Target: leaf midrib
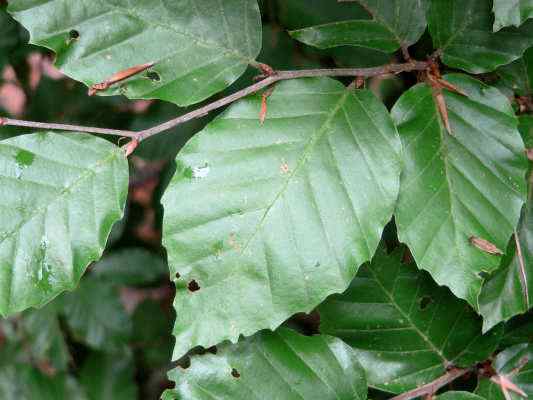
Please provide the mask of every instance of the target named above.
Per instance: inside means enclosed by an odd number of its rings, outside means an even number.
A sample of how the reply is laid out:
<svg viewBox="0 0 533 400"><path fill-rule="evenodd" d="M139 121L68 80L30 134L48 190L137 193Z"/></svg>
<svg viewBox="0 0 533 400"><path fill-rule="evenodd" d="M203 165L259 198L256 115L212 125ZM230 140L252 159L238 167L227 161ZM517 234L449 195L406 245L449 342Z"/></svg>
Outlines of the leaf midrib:
<svg viewBox="0 0 533 400"><path fill-rule="evenodd" d="M268 204L264 213L258 223L256 228L253 232L249 239L242 248L240 255L242 257L247 249L266 222L269 213L281 196L284 194L292 179L300 169L307 161L308 156L314 151L314 146L323 136L327 131L331 122L342 107L347 98L351 93L349 89L345 88L344 92L321 127L316 132L308 141L308 143L305 147L302 155L299 159L296 165L287 178L285 182L272 201Z"/></svg>

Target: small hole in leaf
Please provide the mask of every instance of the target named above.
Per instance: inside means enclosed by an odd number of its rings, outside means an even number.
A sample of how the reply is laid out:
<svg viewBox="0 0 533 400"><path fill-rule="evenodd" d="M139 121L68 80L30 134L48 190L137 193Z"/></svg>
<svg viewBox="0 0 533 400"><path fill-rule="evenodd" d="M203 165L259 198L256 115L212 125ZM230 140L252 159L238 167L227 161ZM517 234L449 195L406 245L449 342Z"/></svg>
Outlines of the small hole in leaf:
<svg viewBox="0 0 533 400"><path fill-rule="evenodd" d="M200 286L199 285L195 280L191 280L188 284L188 288L190 292L194 292L200 290Z"/></svg>
<svg viewBox="0 0 533 400"><path fill-rule="evenodd" d="M478 273L478 275L481 279L485 279L484 280L489 278L490 276L490 274L484 271L482 271Z"/></svg>
<svg viewBox="0 0 533 400"><path fill-rule="evenodd" d="M231 375L235 378L240 378L241 375L240 374L234 367L231 372Z"/></svg>
<svg viewBox="0 0 533 400"><path fill-rule="evenodd" d="M161 77L160 76L157 72L153 71L151 71L147 73L147 77L151 80L155 82L159 82L161 81Z"/></svg>
<svg viewBox="0 0 533 400"><path fill-rule="evenodd" d="M75 40L79 38L80 36L80 35L79 31L73 29L69 31L69 37L71 40Z"/></svg>
<svg viewBox="0 0 533 400"><path fill-rule="evenodd" d="M181 276L178 271L175 275L176 280L177 279L180 279Z"/></svg>
<svg viewBox="0 0 533 400"><path fill-rule="evenodd" d="M421 310L425 310L433 301L433 299L429 296L425 296L421 298L420 298L419 302L420 304L420 308Z"/></svg>

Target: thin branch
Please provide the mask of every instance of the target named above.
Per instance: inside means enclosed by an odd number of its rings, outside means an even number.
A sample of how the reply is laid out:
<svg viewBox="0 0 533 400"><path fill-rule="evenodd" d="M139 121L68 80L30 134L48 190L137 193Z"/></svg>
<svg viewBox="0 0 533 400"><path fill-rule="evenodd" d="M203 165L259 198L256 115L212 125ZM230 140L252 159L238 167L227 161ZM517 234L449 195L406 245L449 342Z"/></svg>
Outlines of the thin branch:
<svg viewBox="0 0 533 400"><path fill-rule="evenodd" d="M472 370L471 368L462 369L454 368L446 373L446 374L427 384L420 387L391 398L390 400L408 400L427 395L432 395L437 392L437 390L464 375Z"/></svg>
<svg viewBox="0 0 533 400"><path fill-rule="evenodd" d="M0 125L19 126L41 129L58 130L81 132L128 137L135 139L139 142L190 120L204 116L213 111L254 93L279 81L311 77L322 77L326 76L339 77L370 77L405 72L426 70L429 66L429 62L412 61L407 63L397 64L391 64L379 67L365 68L312 69L305 70L273 71L267 71L262 67L262 71L268 74L264 79L232 94L178 117L148 129L137 132L84 126L26 121L0 117Z"/></svg>
<svg viewBox="0 0 533 400"><path fill-rule="evenodd" d="M279 81L286 80L310 77L321 77L325 76L344 77L358 76L365 77L377 76L387 74L394 74L403 72L428 69L429 63L426 62L410 62L401 64L390 64L384 66L369 68L310 69L306 70L278 71L262 80L235 93L206 105L198 109L166 122L160 125L139 132L138 140L141 141L147 138L172 128L180 124L205 115L212 111L234 102L258 91Z"/></svg>
<svg viewBox="0 0 533 400"><path fill-rule="evenodd" d="M521 246L518 235L517 231L515 229L513 237L514 237L516 248L516 252L519 264L519 275L524 297L526 308L529 309L530 305L527 275L523 256Z"/></svg>
<svg viewBox="0 0 533 400"><path fill-rule="evenodd" d="M59 130L75 132L83 132L107 135L111 135L134 138L137 137L137 133L132 131L127 131L103 128L72 125L65 124L47 123L20 120L0 117L0 126L16 126L52 130Z"/></svg>

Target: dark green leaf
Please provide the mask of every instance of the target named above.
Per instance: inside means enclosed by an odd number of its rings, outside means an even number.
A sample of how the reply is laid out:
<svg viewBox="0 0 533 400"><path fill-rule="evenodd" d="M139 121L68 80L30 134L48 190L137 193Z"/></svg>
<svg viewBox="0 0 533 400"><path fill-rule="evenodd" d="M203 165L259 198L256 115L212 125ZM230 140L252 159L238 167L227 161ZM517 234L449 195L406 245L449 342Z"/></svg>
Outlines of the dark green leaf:
<svg viewBox="0 0 533 400"><path fill-rule="evenodd" d="M419 84L404 93L392 110L392 116L397 124L404 147L405 164L396 215L399 238L409 246L419 267L428 270L439 284L447 285L455 295L468 301L473 307L477 308L483 273L495 270L499 265L500 257L486 252L470 243L470 238L475 237L485 240L504 250L517 224L521 209L527 194L525 178L527 166L522 139L517 129L517 121L507 99L500 92L464 75L448 75L445 79L467 93L468 97L443 90L452 132L447 131L433 99L430 87L425 84Z"/></svg>
<svg viewBox="0 0 533 400"><path fill-rule="evenodd" d="M74 379L66 374L58 374L52 377L46 375L31 366L22 364L11 364L11 365L0 368L0 398L7 400L56 400L60 399L77 400L89 400L80 389Z"/></svg>
<svg viewBox="0 0 533 400"><path fill-rule="evenodd" d="M24 338L22 339L30 349L32 359L38 362L49 364L57 371L66 371L70 356L68 348L59 323L56 301L38 310L32 310L24 314L20 322L20 326L24 333Z"/></svg>
<svg viewBox="0 0 533 400"><path fill-rule="evenodd" d="M362 5L372 16L374 20L350 20L325 24L302 29L290 32L294 38L307 44L322 48L327 48L344 45L348 45L366 47L387 52L393 52L403 45L407 46L416 42L425 30L427 2L426 0L351 0Z"/></svg>
<svg viewBox="0 0 533 400"><path fill-rule="evenodd" d="M174 341L172 334L172 325L175 315L162 308L161 304L149 300L142 303L136 308L132 318L133 322L133 335L132 339L134 346L142 352L143 361L152 368L165 367L170 363Z"/></svg>
<svg viewBox="0 0 533 400"><path fill-rule="evenodd" d="M196 103L225 88L239 77L259 53L261 41L260 13L256 0L208 0L189 2L179 2L168 0L157 2L136 2L134 7L128 0L106 1L80 0L66 5L63 0L41 1L20 0L10 3L9 12L30 31L31 42L54 50L57 54L57 65L65 74L90 86L104 81L116 73L137 65L152 62L158 63L151 69L152 74L142 73L106 92L112 94L122 93L131 98L156 98L184 105Z"/></svg>
<svg viewBox="0 0 533 400"><path fill-rule="evenodd" d="M505 324L505 331L504 335L500 344L501 347L507 347L522 343L533 343L533 310L525 314L515 317Z"/></svg>
<svg viewBox="0 0 533 400"><path fill-rule="evenodd" d="M493 29L497 31L504 27L512 25L518 27L527 19L533 17L533 0L493 0L493 10L495 15L495 19Z"/></svg>
<svg viewBox="0 0 533 400"><path fill-rule="evenodd" d="M138 247L127 248L127 247L108 254L95 264L92 270L93 276L101 279L108 283L112 283L118 285L143 285L155 282L168 275L168 268L164 259L157 255L145 249Z"/></svg>
<svg viewBox="0 0 533 400"><path fill-rule="evenodd" d="M516 93L521 96L529 96L533 95L533 88L530 83L533 82L533 48L526 50L523 57L509 64L499 68L497 71L504 83Z"/></svg>
<svg viewBox="0 0 533 400"><path fill-rule="evenodd" d="M87 394L87 400L133 400L137 398L137 389L134 377L134 362L132 357L126 356L117 357L113 355L98 353L92 353L90 357L85 361L80 373L80 384ZM64 396L64 399L70 399ZM57 400L61 399L58 396Z"/></svg>
<svg viewBox="0 0 533 400"><path fill-rule="evenodd" d="M449 66L463 69L472 73L480 73L494 70L499 66L507 64L519 58L527 48L533 44L533 24L526 24L519 29L505 29L497 33L492 32L493 17L490 6L492 2L485 0L432 0L428 17L429 30L433 39L434 46L442 51L442 60Z"/></svg>
<svg viewBox="0 0 533 400"><path fill-rule="evenodd" d="M339 340L328 336L320 336L306 337L287 329L280 329L276 332L262 332L235 345L226 345L220 346L216 355L209 354L193 357L189 368L185 369L178 368L170 372L169 377L176 382L176 388L166 393L164 399L198 400L202 399L235 400L262 399L291 400L295 399L316 400L366 400L367 390L364 372L350 347Z"/></svg>
<svg viewBox="0 0 533 400"><path fill-rule="evenodd" d="M197 345L208 347L227 339L234 341L242 334L248 336L263 328L274 329L292 314L311 310L329 294L344 291L360 265L371 258L378 244L383 227L390 220L396 200L399 180L399 142L396 130L385 108L368 90L349 90L330 78L287 81L280 83L268 99L268 112L264 126L259 123L260 95L236 103L187 144L177 158L177 171L162 200L165 209L163 242L167 249L172 276L177 272L175 306L177 310L175 359Z"/></svg>
<svg viewBox="0 0 533 400"><path fill-rule="evenodd" d="M502 377L515 385L529 397L533 396L533 344L524 343L509 348L498 354L492 365L498 377ZM484 397L488 400L522 400L523 397L512 391L508 391L510 397L505 396L500 385L495 382L494 379L483 378L479 381L476 393Z"/></svg>
<svg viewBox="0 0 533 400"><path fill-rule="evenodd" d="M362 267L345 294L332 296L319 307L321 321L320 332L342 338L356 350L357 356L366 371L369 384L382 390L397 393L403 392L430 382L445 373L449 366L467 367L485 359L495 350L503 329L495 329L482 337L481 330L482 321L465 302L454 297L447 288L437 286L425 272L417 270L414 265L401 263L401 248L388 256L383 249L379 249L371 264Z"/></svg>
<svg viewBox="0 0 533 400"><path fill-rule="evenodd" d="M82 133L59 134L53 133L39 133L15 137L0 142L0 184L2 188L0 200L3 206L0 213L2 228L0 235L0 313L4 315L15 313L31 306L41 306L63 291L75 287L88 264L101 256L113 223L122 216L128 188L128 164L121 150L106 140Z"/></svg>
<svg viewBox="0 0 533 400"><path fill-rule="evenodd" d="M67 323L75 339L82 342L95 349L103 350L111 352L123 352L131 335L131 321L120 301L118 291L109 283L89 277L82 281L79 287L76 291L67 294L62 298L63 308Z"/></svg>

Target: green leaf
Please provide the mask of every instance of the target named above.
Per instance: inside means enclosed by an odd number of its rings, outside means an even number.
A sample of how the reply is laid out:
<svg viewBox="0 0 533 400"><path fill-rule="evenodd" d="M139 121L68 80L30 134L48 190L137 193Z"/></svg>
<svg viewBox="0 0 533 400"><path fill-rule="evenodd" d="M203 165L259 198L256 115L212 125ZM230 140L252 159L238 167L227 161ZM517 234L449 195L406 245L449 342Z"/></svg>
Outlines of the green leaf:
<svg viewBox="0 0 533 400"><path fill-rule="evenodd" d="M464 391L448 391L436 397L437 400L484 400L484 398L476 394Z"/></svg>
<svg viewBox="0 0 533 400"><path fill-rule="evenodd" d="M502 65L507 64L519 58L527 48L533 44L533 24L526 24L519 29L506 29L493 34L492 27L493 19L490 7L491 2L484 0L432 0L428 17L429 30L435 47L441 51L443 62L449 66L463 69L472 73L479 73L491 71Z"/></svg>
<svg viewBox="0 0 533 400"><path fill-rule="evenodd" d="M240 76L259 53L261 41L261 26L259 9L256 0L204 0L200 2L178 2L167 0L156 2L135 2L134 6L128 0L106 1L80 0L74 3L63 0L41 1L19 0L10 3L9 10L16 19L29 30L32 43L52 49L57 53L56 65L67 75L90 86L104 81L116 73L137 65L152 62L158 63L151 69L151 74L143 73L105 92L111 94L124 94L130 98L156 98L184 105L196 103L227 87Z"/></svg>
<svg viewBox="0 0 533 400"><path fill-rule="evenodd" d="M6 63L11 52L16 49L16 47L20 45L22 41L22 35L20 31L20 27L18 25L7 13L4 6L0 5L0 68L3 68L4 64Z"/></svg>
<svg viewBox="0 0 533 400"><path fill-rule="evenodd" d="M152 369L159 368L163 368L168 369L168 364L170 363L174 341L172 334L172 325L175 317L174 313L169 312L167 308L152 300L147 300L137 306L132 317L133 327L133 335L132 340L136 348L140 350L142 360Z"/></svg>
<svg viewBox="0 0 533 400"><path fill-rule="evenodd" d="M493 10L495 15L495 19L493 27L493 31L497 31L504 27L512 25L518 27L527 19L533 17L533 0L493 0Z"/></svg>
<svg viewBox="0 0 533 400"><path fill-rule="evenodd" d="M371 264L362 267L345 294L332 296L319 307L322 333L338 337L355 349L358 359L366 370L368 381L370 385L389 392L400 393L430 382L444 374L449 366L467 367L485 359L495 350L503 329L496 329L483 336L481 332L481 320L465 302L454 297L447 288L437 286L425 272L417 270L413 264L401 263L401 247L388 256L383 249L379 249Z"/></svg>
<svg viewBox="0 0 533 400"><path fill-rule="evenodd" d="M126 247L110 253L105 256L91 268L93 276L106 282L118 285L143 285L156 282L162 278L168 276L168 268L166 262L160 256L140 247Z"/></svg>
<svg viewBox="0 0 533 400"><path fill-rule="evenodd" d="M350 20L325 24L293 31L290 33L294 38L307 44L322 48L327 48L346 45L366 47L387 52L394 52L401 46L407 46L416 42L425 30L427 4L427 0L352 0L361 4L372 16L374 20Z"/></svg>
<svg viewBox="0 0 533 400"><path fill-rule="evenodd" d="M3 206L0 212L2 227L0 234L0 313L4 315L11 314L32 306L41 306L61 292L75 287L88 264L101 256L113 223L122 216L128 188L128 164L121 149L103 139L81 133L59 134L49 132L19 136L0 142L0 201Z"/></svg>
<svg viewBox="0 0 533 400"><path fill-rule="evenodd" d="M501 347L509 347L517 344L526 343L533 343L533 309L531 311L525 314L515 317L505 324L505 331L504 335L500 344Z"/></svg>
<svg viewBox="0 0 533 400"><path fill-rule="evenodd" d="M527 195L525 177L527 166L522 139L517 129L517 121L507 99L500 92L464 75L449 75L444 79L468 93L468 97L443 90L452 133L446 130L432 96L432 90L425 84L419 84L404 93L392 110L392 115L398 127L404 148L405 164L396 214L399 239L409 246L419 267L428 270L439 284L447 285L455 295L466 300L477 310L483 274L495 270L499 265L500 257L483 251L471 244L469 239L474 236L488 241L503 251L518 222L521 208Z"/></svg>
<svg viewBox="0 0 533 400"><path fill-rule="evenodd" d="M30 349L32 359L44 363L49 364L57 371L66 371L70 360L70 354L58 319L57 304L53 302L39 310L32 310L25 313L19 323L24 332L24 336L23 341Z"/></svg>
<svg viewBox="0 0 533 400"><path fill-rule="evenodd" d="M509 64L499 68L497 71L504 83L516 93L521 96L529 96L533 95L533 88L530 83L533 82L533 48L526 50L523 57Z"/></svg>
<svg viewBox="0 0 533 400"><path fill-rule="evenodd" d="M162 200L165 209L163 242L167 250L171 275L177 274L175 305L177 316L174 332L177 340L173 358L178 358L196 345L208 347L227 339L234 341L242 334L248 336L263 328L274 329L294 313L310 311L329 294L344 291L360 265L371 258L378 244L383 227L390 220L397 196L400 165L399 161L400 143L394 126L384 106L368 91L347 89L335 80L325 78L287 81L279 84L268 100L268 112L264 126L259 123L260 95L236 103L187 144L177 158L177 170Z"/></svg>
<svg viewBox="0 0 533 400"><path fill-rule="evenodd" d="M70 376L64 373L49 377L38 370L28 365L22 364L11 364L0 368L0 398L4 399L29 400L56 400L60 399L79 400L88 400L78 386L75 380Z"/></svg>
<svg viewBox="0 0 533 400"><path fill-rule="evenodd" d="M132 323L120 301L118 292L112 284L90 277L83 280L77 290L62 297L63 311L67 323L75 340L82 342L95 349L123 353L131 336Z"/></svg>
<svg viewBox="0 0 533 400"><path fill-rule="evenodd" d="M529 397L533 396L533 344L524 343L509 348L497 355L492 365L497 375L505 378L511 382L519 388ZM508 391L511 397L507 398L502 391L500 386L493 379L482 378L479 382L475 392L489 400L520 400L524 398L512 391Z"/></svg>
<svg viewBox="0 0 533 400"><path fill-rule="evenodd" d="M113 355L98 353L96 352L91 354L82 367L80 374L80 384L85 390L88 400L132 400L138 398L137 389L135 378L134 360L130 357L117 357Z"/></svg>
<svg viewBox="0 0 533 400"><path fill-rule="evenodd" d="M484 284L480 297L480 312L484 319L484 330L489 329L502 321L506 321L514 316L525 312L533 306L533 174L530 173L528 199L522 210L521 218L500 267ZM525 116L520 119L520 128L525 138L529 135L529 128L533 120L532 116Z"/></svg>
<svg viewBox="0 0 533 400"><path fill-rule="evenodd" d="M287 329L280 329L275 332L262 332L235 345L224 345L219 347L216 355L209 354L192 357L190 368L184 369L177 368L171 371L168 376L176 382L176 388L166 393L164 399L198 400L203 399L233 400L264 399L288 400L292 399L319 400L366 400L367 388L364 372L357 360L352 349L340 340L323 335L308 337Z"/></svg>

